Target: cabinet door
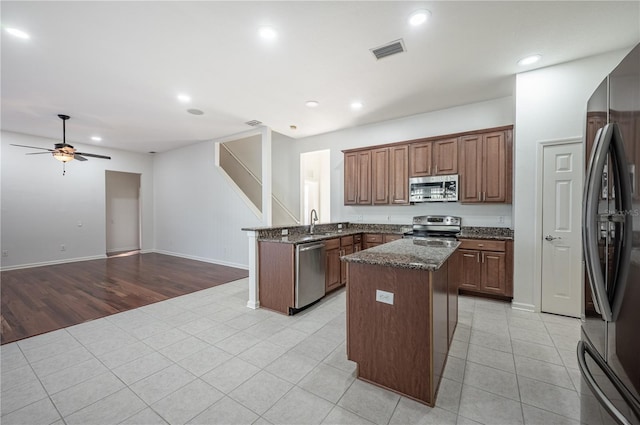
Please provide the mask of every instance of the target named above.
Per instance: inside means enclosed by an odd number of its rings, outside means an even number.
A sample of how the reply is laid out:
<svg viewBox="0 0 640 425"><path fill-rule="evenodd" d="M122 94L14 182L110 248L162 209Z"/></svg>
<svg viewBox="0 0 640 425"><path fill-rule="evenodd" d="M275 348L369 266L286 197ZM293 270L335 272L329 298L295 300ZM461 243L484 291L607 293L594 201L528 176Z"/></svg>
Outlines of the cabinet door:
<svg viewBox="0 0 640 425"><path fill-rule="evenodd" d="M344 156L344 205L353 205L357 204L358 173L358 157L356 153L346 153Z"/></svg>
<svg viewBox="0 0 640 425"><path fill-rule="evenodd" d="M341 273L341 284L346 284L347 276L347 269L348 263L340 261ZM349 245L342 248L342 255L348 255L353 253L354 251L354 245Z"/></svg>
<svg viewBox="0 0 640 425"><path fill-rule="evenodd" d="M372 201L374 205L385 204L389 204L389 148L379 148L381 149L376 149L371 152L372 158L371 180L372 190Z"/></svg>
<svg viewBox="0 0 640 425"><path fill-rule="evenodd" d="M409 171L410 177L420 177L432 175L431 165L432 167L432 151L433 147L432 142L411 144L409 148L409 165L410 163Z"/></svg>
<svg viewBox="0 0 640 425"><path fill-rule="evenodd" d="M481 202L482 186L482 135L461 136L460 143L460 150L461 155L460 160L459 181L460 191L459 196L460 202L467 203L474 203Z"/></svg>
<svg viewBox="0 0 640 425"><path fill-rule="evenodd" d="M371 155L371 151L362 151L357 153L358 182L357 185L357 204L362 205L372 205L371 194L371 179L372 175L371 170L371 166L372 160Z"/></svg>
<svg viewBox="0 0 640 425"><path fill-rule="evenodd" d="M383 237L383 243L387 243L400 239L402 239L403 236L398 234L384 234Z"/></svg>
<svg viewBox="0 0 640 425"><path fill-rule="evenodd" d="M483 135L483 179L482 200L485 202L506 202L506 191L507 153L505 136L504 132L496 132Z"/></svg>
<svg viewBox="0 0 640 425"><path fill-rule="evenodd" d="M326 260L325 283L325 292L328 292L341 285L340 248L336 248L334 249L330 249L326 251Z"/></svg>
<svg viewBox="0 0 640 425"><path fill-rule="evenodd" d="M397 146L389 148L389 195L391 204L400 205L409 205L409 185L408 181L409 177L409 151L408 144L404 146Z"/></svg>
<svg viewBox="0 0 640 425"><path fill-rule="evenodd" d="M499 295L505 295L506 291L506 267L505 252L482 251L481 256L482 272L481 285L480 289L485 292L498 294Z"/></svg>
<svg viewBox="0 0 640 425"><path fill-rule="evenodd" d="M460 284L459 288L462 289L479 290L480 286L481 274L480 251L464 250L458 250L461 254L461 266L462 270L460 274Z"/></svg>
<svg viewBox="0 0 640 425"><path fill-rule="evenodd" d="M433 166L435 175L441 175L458 174L458 138L451 138L453 139L440 140L433 142Z"/></svg>

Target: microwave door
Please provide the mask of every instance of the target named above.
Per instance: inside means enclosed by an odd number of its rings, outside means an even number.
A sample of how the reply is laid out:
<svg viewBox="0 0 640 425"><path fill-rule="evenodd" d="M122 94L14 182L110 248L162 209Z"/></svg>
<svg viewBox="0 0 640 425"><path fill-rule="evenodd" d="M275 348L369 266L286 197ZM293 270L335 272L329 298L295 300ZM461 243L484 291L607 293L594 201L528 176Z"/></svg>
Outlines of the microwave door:
<svg viewBox="0 0 640 425"><path fill-rule="evenodd" d="M608 155L611 139L612 129L606 126L597 132L586 178L584 193L583 216L583 248L589 283L593 299L594 307L604 320L610 321L612 316L610 303L607 295L605 274L608 268L606 262L608 246L605 242L604 255L605 265L601 261L600 253L602 246L601 235L608 239L609 229L609 223L602 211L601 195L609 195L604 192L608 189L607 174L605 170L608 160Z"/></svg>

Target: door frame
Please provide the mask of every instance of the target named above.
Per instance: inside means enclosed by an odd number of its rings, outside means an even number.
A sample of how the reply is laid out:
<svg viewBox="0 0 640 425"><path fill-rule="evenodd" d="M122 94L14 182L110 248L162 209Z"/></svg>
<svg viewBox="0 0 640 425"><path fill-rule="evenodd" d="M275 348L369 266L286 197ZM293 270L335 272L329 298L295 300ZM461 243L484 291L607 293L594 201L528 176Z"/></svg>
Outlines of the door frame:
<svg viewBox="0 0 640 425"><path fill-rule="evenodd" d="M580 162L584 167L585 162L584 157L584 138L581 136L568 138L539 141L537 145L537 174L535 192L535 211L534 236L534 250L535 254L534 259L535 263L534 272L534 284L535 286L533 296L535 312L541 312L542 294L542 252L543 246L542 242L543 236L543 209L542 202L544 179L544 148L552 146L575 144L580 144L582 147L580 155ZM583 179L581 186L584 187L584 178L587 172L583 172ZM585 280L583 275L581 281ZM584 266L582 269L584 275Z"/></svg>

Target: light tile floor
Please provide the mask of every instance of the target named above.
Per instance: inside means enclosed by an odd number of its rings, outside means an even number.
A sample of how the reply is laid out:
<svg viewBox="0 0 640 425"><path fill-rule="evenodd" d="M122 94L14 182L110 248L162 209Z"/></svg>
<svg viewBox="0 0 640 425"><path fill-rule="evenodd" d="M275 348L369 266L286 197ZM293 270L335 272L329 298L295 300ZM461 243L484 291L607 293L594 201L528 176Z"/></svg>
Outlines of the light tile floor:
<svg viewBox="0 0 640 425"><path fill-rule="evenodd" d="M603 422L597 403L581 380L575 357L575 346L579 338L579 320L564 317L512 310L507 303L471 297L459 297L459 320L435 408L428 407L401 396L355 379L355 364L345 358L345 291L336 292L306 311L292 317L246 308L248 280L245 279L6 345L1 347L1 423L5 424L377 424L580 424L582 406L593 412L581 421L596 425Z"/></svg>

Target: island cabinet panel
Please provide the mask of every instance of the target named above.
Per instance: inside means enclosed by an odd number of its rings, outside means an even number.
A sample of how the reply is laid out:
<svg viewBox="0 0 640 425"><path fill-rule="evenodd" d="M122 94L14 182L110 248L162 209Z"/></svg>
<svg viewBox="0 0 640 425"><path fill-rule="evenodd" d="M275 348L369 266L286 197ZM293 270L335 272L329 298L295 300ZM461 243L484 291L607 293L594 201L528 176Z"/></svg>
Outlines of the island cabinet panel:
<svg viewBox="0 0 640 425"><path fill-rule="evenodd" d="M372 199L373 205L389 204L389 148L372 149L372 169L371 173L372 179Z"/></svg>
<svg viewBox="0 0 640 425"><path fill-rule="evenodd" d="M261 307L276 311L285 314L289 314L289 307L295 306L295 268L294 259L295 257L294 244L261 241L258 245L259 255L260 261L258 274L259 278L259 301Z"/></svg>
<svg viewBox="0 0 640 425"><path fill-rule="evenodd" d="M447 313L448 321L448 340L449 346L452 342L454 333L458 322L458 289L460 280L461 262L461 255L459 250L451 255L447 261L448 265L448 277L447 281L448 293L448 309Z"/></svg>
<svg viewBox="0 0 640 425"><path fill-rule="evenodd" d="M358 363L357 373L359 378L389 389L431 406L435 404L436 394L448 352L447 285L448 276L446 263L438 270L432 271L389 267L349 262L347 293L347 342L348 358ZM393 294L393 304L376 301L376 293L379 289Z"/></svg>

